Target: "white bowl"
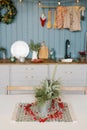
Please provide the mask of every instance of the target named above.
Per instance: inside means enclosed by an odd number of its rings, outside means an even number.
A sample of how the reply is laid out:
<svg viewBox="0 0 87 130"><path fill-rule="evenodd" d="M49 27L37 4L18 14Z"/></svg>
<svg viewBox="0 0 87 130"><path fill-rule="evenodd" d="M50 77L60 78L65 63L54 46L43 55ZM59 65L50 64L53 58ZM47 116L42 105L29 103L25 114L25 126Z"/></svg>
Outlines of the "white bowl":
<svg viewBox="0 0 87 130"><path fill-rule="evenodd" d="M61 62L72 62L74 60L70 58L67 59L61 59Z"/></svg>

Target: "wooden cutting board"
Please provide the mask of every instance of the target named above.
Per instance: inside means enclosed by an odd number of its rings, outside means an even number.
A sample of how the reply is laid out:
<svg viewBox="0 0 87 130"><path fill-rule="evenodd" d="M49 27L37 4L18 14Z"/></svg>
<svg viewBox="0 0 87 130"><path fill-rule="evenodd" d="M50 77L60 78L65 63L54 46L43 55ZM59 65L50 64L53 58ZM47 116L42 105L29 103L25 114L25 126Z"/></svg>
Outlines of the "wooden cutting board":
<svg viewBox="0 0 87 130"><path fill-rule="evenodd" d="M39 51L39 58L44 59L48 59L49 52L48 51L48 47L43 44L42 45Z"/></svg>

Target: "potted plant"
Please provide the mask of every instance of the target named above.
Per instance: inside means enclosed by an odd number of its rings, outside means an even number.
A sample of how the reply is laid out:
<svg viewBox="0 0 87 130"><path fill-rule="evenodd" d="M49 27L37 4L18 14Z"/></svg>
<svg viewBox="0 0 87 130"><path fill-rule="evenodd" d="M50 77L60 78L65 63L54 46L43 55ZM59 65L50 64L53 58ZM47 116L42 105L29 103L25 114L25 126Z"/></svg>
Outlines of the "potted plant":
<svg viewBox="0 0 87 130"><path fill-rule="evenodd" d="M39 110L42 114L42 116L48 113L48 109L50 109L51 104L52 100L59 97L60 93L60 85L61 85L59 81L58 80L54 80L55 73L56 71L56 67L58 66L55 66L52 78L53 79L49 80L47 79L42 81L40 86L39 87L35 89L35 95L37 104L39 108Z"/></svg>
<svg viewBox="0 0 87 130"><path fill-rule="evenodd" d="M81 52L80 50L79 55L80 53L80 58L81 62L85 62L86 58L86 52L85 51Z"/></svg>
<svg viewBox="0 0 87 130"><path fill-rule="evenodd" d="M31 51L32 49L32 60L37 59L38 59L38 52L41 46L41 44L40 43L36 43L36 44L32 41L34 40L31 40L29 45L30 49Z"/></svg>

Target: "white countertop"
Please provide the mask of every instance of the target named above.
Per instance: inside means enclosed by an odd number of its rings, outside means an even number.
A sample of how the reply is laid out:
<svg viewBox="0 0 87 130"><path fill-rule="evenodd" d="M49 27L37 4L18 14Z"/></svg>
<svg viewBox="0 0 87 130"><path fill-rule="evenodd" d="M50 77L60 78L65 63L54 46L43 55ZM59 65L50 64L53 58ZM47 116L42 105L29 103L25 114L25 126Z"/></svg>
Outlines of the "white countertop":
<svg viewBox="0 0 87 130"><path fill-rule="evenodd" d="M26 103L35 101L34 100L34 99L33 95L0 95L0 130L42 130L40 129L49 130L87 130L87 95L65 95L62 97L64 101L71 104L73 108L74 113L76 118L76 121L74 122L47 122L43 123L35 122L16 122L12 120L12 115L15 108L15 105L18 103L26 102Z"/></svg>

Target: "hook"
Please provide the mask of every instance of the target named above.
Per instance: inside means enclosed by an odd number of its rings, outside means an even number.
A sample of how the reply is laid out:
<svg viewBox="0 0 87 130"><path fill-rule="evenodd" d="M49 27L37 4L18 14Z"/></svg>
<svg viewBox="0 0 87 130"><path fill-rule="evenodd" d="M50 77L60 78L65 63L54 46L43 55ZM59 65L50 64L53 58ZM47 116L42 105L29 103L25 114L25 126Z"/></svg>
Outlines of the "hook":
<svg viewBox="0 0 87 130"><path fill-rule="evenodd" d="M41 1L38 1L38 5L41 6Z"/></svg>
<svg viewBox="0 0 87 130"><path fill-rule="evenodd" d="M76 0L77 5L80 1L81 0Z"/></svg>
<svg viewBox="0 0 87 130"><path fill-rule="evenodd" d="M19 0L19 1L21 4L23 0Z"/></svg>
<svg viewBox="0 0 87 130"><path fill-rule="evenodd" d="M61 2L59 0L58 3L59 7L61 4Z"/></svg>

